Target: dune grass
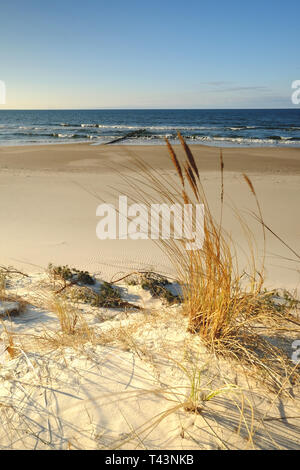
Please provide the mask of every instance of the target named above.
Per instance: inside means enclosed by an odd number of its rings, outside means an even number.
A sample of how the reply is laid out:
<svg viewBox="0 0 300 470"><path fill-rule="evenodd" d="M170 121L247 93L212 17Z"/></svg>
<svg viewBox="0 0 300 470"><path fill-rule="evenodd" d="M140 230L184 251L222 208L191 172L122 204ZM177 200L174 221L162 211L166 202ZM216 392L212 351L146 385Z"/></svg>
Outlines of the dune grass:
<svg viewBox="0 0 300 470"><path fill-rule="evenodd" d="M253 236L246 220L237 212L237 217L240 222L248 247L248 265L240 269L237 260L237 251L235 242L223 227L223 210L225 194L224 179L224 161L220 150L220 185L215 192L220 201L220 214L218 218L213 214L201 180L201 173L190 149L178 132L183 157L179 158L166 137L167 149L175 170L175 179L171 179L149 164L134 157L137 176L123 178L134 192L133 202L142 202L150 209L151 204L165 202L169 204L191 205L204 204L204 243L200 249L187 250L186 243L190 240L170 238L157 240L158 245L169 258L175 267L183 295L182 311L189 319L188 331L200 335L206 345L216 353L229 356L241 362L259 369L266 381L280 389L282 379L295 373L289 357L276 347L256 333L252 327L253 321L258 321L276 326L288 316L287 309L280 312L271 295L264 288L264 267L266 244L266 229L260 204L253 183L247 175L242 175L255 201L258 213L256 217L262 227L263 253L262 260L258 263ZM194 221L193 230L197 229Z"/></svg>
<svg viewBox="0 0 300 470"><path fill-rule="evenodd" d="M243 274L239 272L235 247L230 237L223 228L222 224L224 197L224 184L223 180L224 164L222 152L220 152L220 163L221 185L220 191L221 211L220 220L216 220L211 211L201 180L200 173L192 153L180 134L178 134L185 154L185 162L180 163L170 143L167 141L168 150L177 172L181 186L183 204L203 204L205 213L204 226L204 242L201 249L188 251L183 243L174 245L173 240L164 245L170 253L176 253L179 261L177 268L183 286L184 298L184 309L189 318L189 325L190 331L199 333L205 340L209 342L230 337L237 334L237 320L243 314L252 310L253 305L262 288L264 265L258 273L253 256L252 257L252 265L248 266L251 281L246 288L241 286ZM247 181L255 195L253 186L249 178L245 175ZM250 252L254 249L249 246Z"/></svg>
<svg viewBox="0 0 300 470"><path fill-rule="evenodd" d="M60 331L50 332L52 331L45 331L42 341L51 345L57 348L58 347L70 346L77 347L88 342L93 343L95 338L95 335L93 331L88 325L81 312L63 298L55 295L48 300L48 308L56 315L60 325Z"/></svg>
<svg viewBox="0 0 300 470"><path fill-rule="evenodd" d="M149 164L136 160L136 167L139 174L140 185L137 187L137 178L132 178L131 184L137 195L148 205L158 200L161 203L166 201L169 205L178 204L182 206L186 204L196 205L203 204L205 216L204 225L204 242L201 249L187 250L185 239L177 240L173 238L159 240L159 245L175 266L184 296L183 308L189 319L189 330L198 333L205 339L211 341L230 336L236 329L236 320L242 312L245 312L255 296L260 292L263 284L263 267L258 274L254 256L252 256L253 263L249 268L249 277L251 281L247 287L247 294L242 291L241 282L244 273L239 273L235 248L230 237L223 228L222 221L224 194L223 172L224 168L222 153L220 155L221 181L221 188L219 196L221 201L221 211L220 220L216 220L211 211L201 180L200 172L192 153L180 134L178 133L184 152L185 160L180 162L171 144L166 140L168 151L177 173L177 181L172 181L161 174L158 169L152 168Z"/></svg>

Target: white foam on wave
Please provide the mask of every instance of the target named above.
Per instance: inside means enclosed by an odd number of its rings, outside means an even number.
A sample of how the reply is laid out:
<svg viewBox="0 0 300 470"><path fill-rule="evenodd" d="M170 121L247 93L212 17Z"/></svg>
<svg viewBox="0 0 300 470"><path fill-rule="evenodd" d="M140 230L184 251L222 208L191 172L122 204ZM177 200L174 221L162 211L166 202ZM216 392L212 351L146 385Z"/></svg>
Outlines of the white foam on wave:
<svg viewBox="0 0 300 470"><path fill-rule="evenodd" d="M175 131L180 130L195 130L193 131L202 130L215 130L224 128L225 127L207 126L184 126L186 125L179 126L173 125L165 126L159 125L157 126L139 125L111 124L82 123L77 125L73 124L61 123L60 126L72 128L76 127L87 128L111 129L128 130L137 130L142 128L148 130L164 130L168 131L173 130Z"/></svg>
<svg viewBox="0 0 300 470"><path fill-rule="evenodd" d="M204 141L214 143L221 142L252 145L254 144L265 145L283 144L288 145L299 145L299 142L288 137L280 137L280 139L264 138L259 138L229 137L225 137L217 136L219 137L207 136L193 136L192 140Z"/></svg>

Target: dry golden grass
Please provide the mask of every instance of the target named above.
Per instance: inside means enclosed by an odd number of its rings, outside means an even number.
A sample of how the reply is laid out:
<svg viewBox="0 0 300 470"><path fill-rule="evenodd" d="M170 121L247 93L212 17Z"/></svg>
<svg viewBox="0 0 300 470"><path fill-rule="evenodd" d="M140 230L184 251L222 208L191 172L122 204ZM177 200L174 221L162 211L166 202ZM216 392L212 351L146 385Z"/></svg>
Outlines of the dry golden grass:
<svg viewBox="0 0 300 470"><path fill-rule="evenodd" d="M92 329L88 325L83 316L73 305L60 296L54 295L48 302L48 308L57 316L60 326L60 331L53 332L45 331L44 335L38 340L45 344L51 345L55 348L67 346L78 346L89 342L93 343L95 340L95 335Z"/></svg>
<svg viewBox="0 0 300 470"><path fill-rule="evenodd" d="M266 340L258 336L256 330L252 328L253 322L258 321L276 326L286 324L288 312L278 312L277 307L263 290L264 280L264 265L266 238L262 212L253 183L247 175L243 176L255 200L258 211L257 220L261 223L264 249L260 268L258 268L253 243L253 237L246 221L237 213L238 219L244 232L250 254L248 266L241 271L237 262L236 246L223 227L224 181L224 159L220 151L220 174L221 178L219 195L221 207L221 212L218 221L213 215L202 184L200 171L190 149L178 132L183 151L183 159L177 156L170 143L166 138L167 148L177 176L177 181L165 176L159 171L135 157L134 161L139 176L123 178L134 192L132 200L136 202L137 198L149 207L152 203L185 204L203 204L205 213L204 224L204 242L201 249L188 250L185 243L189 240L162 239L157 242L175 266L184 296L183 311L189 320L189 331L199 334L207 346L217 353L233 357L244 363L260 370L276 388L280 387L282 379L294 375L294 368L289 358L280 349L273 346Z"/></svg>
<svg viewBox="0 0 300 470"><path fill-rule="evenodd" d="M184 309L189 318L189 327L191 331L197 332L205 339L210 342L222 337L229 337L237 328L236 320L242 312L246 311L252 295L257 295L262 285L263 277L261 273L257 277L255 264L249 268L251 282L248 287L247 296L241 288L241 280L242 276L239 272L236 260L235 248L230 238L225 232L222 226L222 211L220 221L215 220L211 211L201 180L200 173L192 153L180 134L178 134L183 147L185 159L182 163L166 138L167 147L178 177L178 181L173 181L163 175L158 170L139 160L135 161L139 176L125 179L135 191L135 201L138 197L149 206L149 202L154 203L185 204L203 204L205 213L204 232L204 243L201 249L193 250L186 249L186 240L177 240L173 238L166 240L159 240L159 244L175 266L184 294ZM222 206L224 197L223 174L224 164L222 154L220 158L221 174L221 189L220 198Z"/></svg>
<svg viewBox="0 0 300 470"><path fill-rule="evenodd" d="M10 359L13 359L18 356L20 351L18 347L16 347L13 332L7 329L3 321L1 321L3 329L5 334L2 340L4 340L5 344L5 348L10 357Z"/></svg>
<svg viewBox="0 0 300 470"><path fill-rule="evenodd" d="M190 189L191 196L187 197L184 180L182 184L182 192L184 192L183 203L187 201L191 204L203 204L205 212L204 231L204 243L201 249L188 251L182 243L175 246L172 240L165 246L170 253L176 251L178 260L179 274L184 292L184 309L189 318L189 326L191 331L198 332L207 341L211 343L220 338L228 338L236 335L237 327L237 319L251 308L254 300L261 290L263 282L263 268L257 277L255 264L248 267L251 277L251 281L247 287L247 294L241 287L242 274L240 274L237 265L235 248L230 238L222 228L222 216L224 197L224 186L223 179L224 163L222 153L220 155L221 187L220 195L221 205L221 215L219 223L215 220L211 212L200 177L200 173L191 151L179 134L186 158L184 165L187 183ZM249 178L245 177L256 198L255 190ZM169 143L168 148L171 153L171 147ZM177 172L179 163L175 167ZM179 176L181 182L181 175L179 171Z"/></svg>

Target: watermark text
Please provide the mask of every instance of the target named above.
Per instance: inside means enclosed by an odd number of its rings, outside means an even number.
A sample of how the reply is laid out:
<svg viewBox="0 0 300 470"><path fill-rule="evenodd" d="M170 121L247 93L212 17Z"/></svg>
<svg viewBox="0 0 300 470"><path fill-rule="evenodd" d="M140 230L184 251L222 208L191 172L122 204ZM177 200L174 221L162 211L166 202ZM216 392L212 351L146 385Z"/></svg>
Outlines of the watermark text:
<svg viewBox="0 0 300 470"><path fill-rule="evenodd" d="M299 364L300 362L300 340L294 340L292 344L292 349L295 351L292 354L292 362L295 364Z"/></svg>
<svg viewBox="0 0 300 470"><path fill-rule="evenodd" d="M0 105L2 105L6 104L6 86L4 81L0 80Z"/></svg>
<svg viewBox="0 0 300 470"><path fill-rule="evenodd" d="M96 235L101 240L131 239L136 240L140 239L165 240L173 239L185 241L185 248L188 250L196 250L202 248L204 240L204 204L187 204L181 205L176 203L172 205L162 204L136 204L128 205L128 201L127 196L120 195L119 198L119 205L117 210L113 204L100 204L97 208L96 215L101 218L96 227Z"/></svg>
<svg viewBox="0 0 300 470"><path fill-rule="evenodd" d="M295 90L292 94L291 99L293 104L297 105L300 104L300 80L296 80L292 82L292 89L296 89Z"/></svg>

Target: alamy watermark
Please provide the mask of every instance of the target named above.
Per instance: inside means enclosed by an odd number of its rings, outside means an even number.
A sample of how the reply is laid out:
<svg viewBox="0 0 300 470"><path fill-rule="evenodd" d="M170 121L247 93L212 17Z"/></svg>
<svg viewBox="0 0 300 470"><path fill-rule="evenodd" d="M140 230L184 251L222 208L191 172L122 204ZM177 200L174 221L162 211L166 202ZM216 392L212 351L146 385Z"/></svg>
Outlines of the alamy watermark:
<svg viewBox="0 0 300 470"><path fill-rule="evenodd" d="M97 223L96 231L97 237L101 240L111 239L112 240L120 239L145 240L149 239L156 240L160 239L165 240L173 239L185 241L185 248L188 250L196 250L202 248L204 240L204 204L187 204L181 205L176 203L172 205L162 204L152 204L146 205L137 203L128 205L128 201L127 196L121 195L119 198L119 205L117 209L111 204L100 204L97 208L96 215L102 219Z"/></svg>
<svg viewBox="0 0 300 470"><path fill-rule="evenodd" d="M300 362L300 340L294 340L292 344L292 348L294 352L292 354L292 358L291 358L293 363L295 364L299 364Z"/></svg>
<svg viewBox="0 0 300 470"><path fill-rule="evenodd" d="M0 80L0 105L6 104L6 86L4 81Z"/></svg>
<svg viewBox="0 0 300 470"><path fill-rule="evenodd" d="M292 89L296 89L295 90L292 94L291 99L293 104L297 105L300 104L300 80L296 80L292 82Z"/></svg>

